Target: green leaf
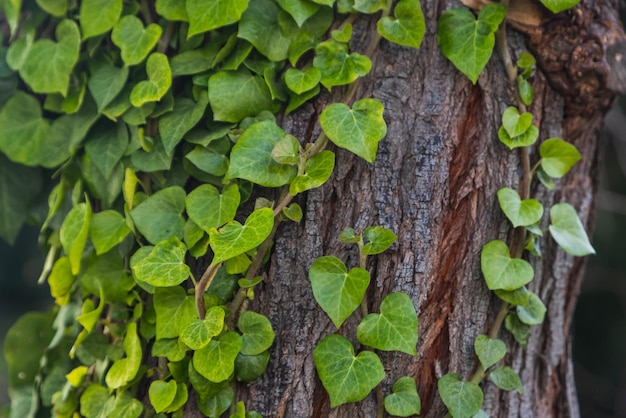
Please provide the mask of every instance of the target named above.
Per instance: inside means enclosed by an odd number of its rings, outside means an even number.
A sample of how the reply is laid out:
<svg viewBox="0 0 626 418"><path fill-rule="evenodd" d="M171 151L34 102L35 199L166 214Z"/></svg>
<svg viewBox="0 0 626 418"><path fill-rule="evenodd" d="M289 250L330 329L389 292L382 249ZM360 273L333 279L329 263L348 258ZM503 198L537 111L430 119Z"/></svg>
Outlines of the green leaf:
<svg viewBox="0 0 626 418"><path fill-rule="evenodd" d="M284 76L285 82L288 88L297 94L301 94L314 88L321 80L321 72L315 67L311 67L304 71L294 68L290 68L286 71Z"/></svg>
<svg viewBox="0 0 626 418"><path fill-rule="evenodd" d="M574 207L566 203L560 203L552 206L550 210L550 217L551 223L549 227L550 234L553 238L566 252L575 256L585 256L591 254L595 254L595 250L590 243L587 235Z"/></svg>
<svg viewBox="0 0 626 418"><path fill-rule="evenodd" d="M476 18L469 9L457 8L445 11L441 16L438 23L437 39L442 54L448 59L475 84L490 58L495 44L495 32L506 15L506 9L498 4L489 4L483 7Z"/></svg>
<svg viewBox="0 0 626 418"><path fill-rule="evenodd" d="M255 116L263 110L268 110L273 113L278 110L279 104L272 101L271 95L268 87L263 78L251 74L246 70L238 71L218 71L209 78L209 101L214 114L214 121L238 122L249 116Z"/></svg>
<svg viewBox="0 0 626 418"><path fill-rule="evenodd" d="M419 48L425 33L425 22L424 17L419 0L400 0L397 4L394 10L395 19L388 16L382 17L377 24L377 29L381 36L394 43L415 48Z"/></svg>
<svg viewBox="0 0 626 418"><path fill-rule="evenodd" d="M531 265L526 261L522 259L510 257L509 250L505 243L499 240L493 240L483 246L481 254L481 269L488 287L491 290L501 289L506 290L515 290L529 283L534 278L534 271Z"/></svg>
<svg viewBox="0 0 626 418"><path fill-rule="evenodd" d="M522 322L529 325L538 325L543 323L547 309L539 297L534 293L530 292L528 304L525 306L516 306L517 315L518 319Z"/></svg>
<svg viewBox="0 0 626 418"><path fill-rule="evenodd" d="M67 10L68 4L68 0L36 0L38 6L48 13L56 17L61 17L65 15Z"/></svg>
<svg viewBox="0 0 626 418"><path fill-rule="evenodd" d="M102 254L107 252L112 248L124 240L124 239L131 231L126 222L123 216L116 211L112 210L106 210L93 215L91 222L90 232L92 241L96 250L96 254Z"/></svg>
<svg viewBox="0 0 626 418"><path fill-rule="evenodd" d="M269 362L270 356L268 351L265 351L260 354L251 356L240 354L237 357L235 361L235 376L238 381L247 382L254 380L261 376L265 371Z"/></svg>
<svg viewBox="0 0 626 418"><path fill-rule="evenodd" d="M118 68L112 65L106 64L98 66L93 73L88 82L88 88L96 103L100 113L108 106L122 90L127 80L129 72L128 67Z"/></svg>
<svg viewBox="0 0 626 418"><path fill-rule="evenodd" d="M542 4L548 8L548 9L554 13L558 13L564 11L573 7L577 5L581 0L540 0Z"/></svg>
<svg viewBox="0 0 626 418"><path fill-rule="evenodd" d="M221 195L214 186L207 184L201 185L188 194L186 198L186 204L188 216L192 220L201 228L208 233L213 228L217 228L234 219L238 207L240 202L240 193L237 185L235 183L224 186Z"/></svg>
<svg viewBox="0 0 626 418"><path fill-rule="evenodd" d="M324 256L315 260L310 267L309 276L316 301L329 316L336 328L340 328L343 323L359 305L362 301L370 281L370 274L362 268L353 268L348 272L344 263L339 259L333 256Z"/></svg>
<svg viewBox="0 0 626 418"><path fill-rule="evenodd" d="M133 88L130 95L130 102L135 107L141 107L144 103L159 101L170 88L172 81L171 71L168 61L167 56L161 53L156 52L149 55L146 65L146 71L148 76L148 80L142 81L136 84Z"/></svg>
<svg viewBox="0 0 626 418"><path fill-rule="evenodd" d="M300 161L300 145L298 139L291 135L286 135L278 141L274 146L271 153L273 160L280 164L297 165Z"/></svg>
<svg viewBox="0 0 626 418"><path fill-rule="evenodd" d="M338 42L332 39L327 41L319 43L315 49L315 57L313 63L314 67L318 68L321 73L321 82L328 90L335 86L349 84L356 80L358 77L362 77L368 74L371 68L371 61L367 56L356 53L349 53L347 44Z"/></svg>
<svg viewBox="0 0 626 418"><path fill-rule="evenodd" d="M408 376L403 376L396 381L393 386L393 393L386 396L384 400L385 409L390 415L403 417L407 417L420 414L421 408L421 401L417 391L415 380Z"/></svg>
<svg viewBox="0 0 626 418"><path fill-rule="evenodd" d="M110 413L109 417L126 418L140 418L143 412L143 404L137 399L136 399L127 392L124 392L116 397L113 410Z"/></svg>
<svg viewBox="0 0 626 418"><path fill-rule="evenodd" d="M89 225L91 221L92 210L88 200L87 203L81 203L73 207L66 217L61 227L60 234L60 238L64 251L69 258L72 274L77 275L80 271L82 255L88 239Z"/></svg>
<svg viewBox="0 0 626 418"><path fill-rule="evenodd" d="M242 343L241 354L249 356L259 355L270 348L274 340L275 335L270 322L266 316L250 311L244 311L239 318L238 323L238 327L242 333Z"/></svg>
<svg viewBox="0 0 626 418"><path fill-rule="evenodd" d="M316 154L307 160L304 174L298 176L291 182L289 191L292 196L294 196L304 191L319 187L327 181L331 175L334 168L335 160L335 154L327 149Z"/></svg>
<svg viewBox="0 0 626 418"><path fill-rule="evenodd" d="M474 349L484 370L486 370L493 365L499 362L506 354L506 345L502 340L489 338L487 335L479 335L474 342Z"/></svg>
<svg viewBox="0 0 626 418"><path fill-rule="evenodd" d="M399 292L391 293L384 298L380 306L380 314L370 314L363 318L357 329L357 339L363 344L384 351L390 351L394 350L404 352L411 355L417 355L416 348L418 337L418 320L416 312L412 302L407 294Z"/></svg>
<svg viewBox="0 0 626 418"><path fill-rule="evenodd" d="M111 36L112 41L121 51L121 57L126 67L136 65L142 62L156 45L161 36L162 30L158 24L154 23L148 25L145 29L141 20L137 17L133 15L126 15L117 22L114 27Z"/></svg>
<svg viewBox="0 0 626 418"><path fill-rule="evenodd" d="M510 367L506 366L503 366L496 369L489 374L489 379L499 388L503 390L510 391L516 390L518 393L523 394L523 386L521 381L517 372Z"/></svg>
<svg viewBox="0 0 626 418"><path fill-rule="evenodd" d="M356 232L353 228L345 228L340 234L338 238L339 241L345 243L357 243L361 240L361 236L358 234Z"/></svg>
<svg viewBox="0 0 626 418"><path fill-rule="evenodd" d="M177 21L182 21L186 22L189 21L186 9L186 3L179 0L156 0L155 8L157 13L162 16L168 20Z"/></svg>
<svg viewBox="0 0 626 418"><path fill-rule="evenodd" d="M128 300L129 293L135 286L135 281L128 274L123 260L118 251L112 251L100 256L92 256L85 272L81 274L80 281L82 287L83 295L91 294L100 297L100 290L104 290L104 299L108 302L124 302Z"/></svg>
<svg viewBox="0 0 626 418"><path fill-rule="evenodd" d="M502 126L506 131L511 138L521 135L527 131L530 127L532 123L532 114L528 112L524 112L521 116L517 108L512 106L507 108L503 114L502 119Z"/></svg>
<svg viewBox="0 0 626 418"><path fill-rule="evenodd" d="M173 236L182 238L183 234L185 221L181 214L185 207L185 200L186 196L184 191L181 187L173 186L159 191L137 206L130 212L130 216L139 231L150 243L155 244Z"/></svg>
<svg viewBox="0 0 626 418"><path fill-rule="evenodd" d="M103 121L97 124L97 128L91 131L88 139L85 144L85 151L93 163L101 173L105 180L109 180L115 167L123 156L128 146L129 138L127 126L121 122L115 124Z"/></svg>
<svg viewBox="0 0 626 418"><path fill-rule="evenodd" d="M514 337L517 342L524 348L526 347L527 340L530 334L531 326L521 322L515 313L510 313L505 319L505 327Z"/></svg>
<svg viewBox="0 0 626 418"><path fill-rule="evenodd" d="M453 373L449 373L441 377L438 381L438 390L443 402L446 406L450 414L453 418L470 418L479 412L483 402L484 396L480 387L476 384L472 382L465 382L460 379L459 375Z"/></svg>
<svg viewBox="0 0 626 418"><path fill-rule="evenodd" d="M96 383L92 383L85 389L80 398L80 414L88 418L104 418L110 413L113 408L113 404L112 399L109 395L108 390L104 387Z"/></svg>
<svg viewBox="0 0 626 418"><path fill-rule="evenodd" d="M22 4L22 0L5 0L2 5L3 11L6 16L6 20L9 25L11 38L13 38L17 30L19 21L21 8ZM28 398L31 395L27 395Z"/></svg>
<svg viewBox="0 0 626 418"><path fill-rule="evenodd" d="M350 23L345 23L338 29L332 31L331 34L332 38L338 42L347 43L349 42L352 36L353 28Z"/></svg>
<svg viewBox="0 0 626 418"><path fill-rule="evenodd" d="M142 357L142 349L141 342L137 334L137 324L131 321L127 328L123 345L126 357L115 361L107 373L105 379L107 385L109 389L117 389L124 386L134 379L140 368Z"/></svg>
<svg viewBox="0 0 626 418"><path fill-rule="evenodd" d="M113 27L120 17L122 12L123 6L122 0L85 0L81 2L79 20L80 18L83 39L85 39L108 32Z"/></svg>
<svg viewBox="0 0 626 418"><path fill-rule="evenodd" d="M183 288L179 286L168 288L156 288L154 295L154 307L156 314L156 340L178 337L185 327L192 321L197 318L197 315L193 296L187 296Z"/></svg>
<svg viewBox="0 0 626 418"><path fill-rule="evenodd" d="M224 309L218 306L213 306L206 313L205 320L196 319L189 323L181 332L180 338L187 346L193 350L198 350L204 348L210 342L211 338L220 334L223 330L225 314Z"/></svg>
<svg viewBox="0 0 626 418"><path fill-rule="evenodd" d="M297 168L292 166L278 163L272 158L272 152L277 143L284 137L284 131L271 119L254 124L245 130L242 136L238 139L231 152L229 169L227 174L227 178L241 178L266 187L279 187L289 183L297 173Z"/></svg>
<svg viewBox="0 0 626 418"><path fill-rule="evenodd" d="M365 229L363 236L366 241L367 241L361 250L362 254L371 255L378 254L383 252L390 248L397 239L397 235L391 231L381 226L372 226Z"/></svg>
<svg viewBox="0 0 626 418"><path fill-rule="evenodd" d="M147 256L136 263L131 263L131 268L136 279L157 287L169 287L178 285L187 279L190 274L190 269L185 263L185 256L187 249L178 237L174 236L166 240L160 242L153 248Z"/></svg>
<svg viewBox="0 0 626 418"><path fill-rule="evenodd" d="M522 287L512 291L499 290L495 290L496 295L501 299L506 302L516 306L524 306L528 305L529 301L530 293L526 287Z"/></svg>
<svg viewBox="0 0 626 418"><path fill-rule="evenodd" d="M210 245L215 255L212 262L213 266L232 257L242 254L259 246L270 234L274 224L274 215L272 209L268 208L262 208L253 212L246 220L244 226L234 220L229 222L218 230L214 228L209 231L210 239Z"/></svg>
<svg viewBox="0 0 626 418"><path fill-rule="evenodd" d="M305 30L300 30L293 38L290 44L288 51L288 59L292 66L296 66L297 62L302 55L308 51L313 49L317 46L318 42L317 38L314 34L309 31Z"/></svg>
<svg viewBox="0 0 626 418"><path fill-rule="evenodd" d="M379 384L385 376L385 372L382 363L376 354L370 351L363 351L355 357L353 345L345 338L337 334L333 334L323 339L316 347L313 354L316 367L320 378L330 397L331 408L350 402L358 402L365 398L375 386Z"/></svg>
<svg viewBox="0 0 626 418"><path fill-rule="evenodd" d="M227 173L229 165L229 161L226 155L222 154L211 148L205 148L201 146L196 146L194 149L185 155L185 159L198 169L205 173L218 177L223 176Z"/></svg>
<svg viewBox="0 0 626 418"><path fill-rule="evenodd" d="M287 59L288 55L288 49L292 38L298 30L298 26L289 15L281 11L277 4L270 0L255 0L249 4L248 8L243 14L240 21L237 36L250 42L257 50L271 61L276 62Z"/></svg>
<svg viewBox="0 0 626 418"><path fill-rule="evenodd" d="M542 158L541 161L541 167L546 174L553 178L560 178L567 174L571 168L573 166L581 159L581 155L575 146L566 142L559 138L551 138L542 143L539 151Z"/></svg>
<svg viewBox="0 0 626 418"><path fill-rule="evenodd" d="M166 153L171 154L178 143L182 140L183 136L193 128L200 120L204 115L208 102L208 95L203 91L198 99L197 103L190 99L186 98L176 98L174 104L174 110L161 117L158 122L159 131Z"/></svg>
<svg viewBox="0 0 626 418"><path fill-rule="evenodd" d="M177 385L175 380L171 380L167 382L160 380L155 380L150 383L148 393L150 402L157 413L164 411L173 401L176 395Z"/></svg>
<svg viewBox="0 0 626 418"><path fill-rule="evenodd" d="M175 413L171 415L176 416L176 411L182 412L182 408L188 401L189 395L187 387L187 383L177 383L177 388L175 396L173 401L166 408L164 412L171 413Z"/></svg>
<svg viewBox="0 0 626 418"><path fill-rule="evenodd" d="M301 207L296 203L294 203L284 208L283 209L282 213L289 219L295 222L299 223L303 217L303 213Z"/></svg>
<svg viewBox="0 0 626 418"><path fill-rule="evenodd" d="M320 7L319 5L308 0L277 0L277 2L281 8L290 14L295 21L300 28L306 20L313 15L318 11Z"/></svg>
<svg viewBox="0 0 626 418"><path fill-rule="evenodd" d="M503 211L514 227L525 226L532 225L540 221L544 210L540 202L535 199L526 199L522 200L517 192L511 188L502 188L497 193L500 206Z"/></svg>
<svg viewBox="0 0 626 418"><path fill-rule="evenodd" d="M234 23L240 20L242 14L248 7L248 0L186 0L186 11L190 23L187 37L188 37Z"/></svg>
<svg viewBox="0 0 626 418"><path fill-rule="evenodd" d="M198 372L202 376L212 382L218 383L227 379L233 374L235 360L242 347L242 340L240 336L233 332L228 332L215 339L211 340L208 346L200 350L195 351L193 357L193 366Z"/></svg>
<svg viewBox="0 0 626 418"><path fill-rule="evenodd" d="M525 79L519 76L518 75L517 82L517 86L519 95L522 101L526 106L530 106L534 99L534 90L531 84Z"/></svg>
<svg viewBox="0 0 626 418"><path fill-rule="evenodd" d="M324 109L320 116L321 127L330 140L339 147L347 149L369 162L374 163L378 147L378 143L387 134L387 127L383 117L384 106L376 99L361 99L354 103L351 110L347 105L340 103L334 103Z"/></svg>
<svg viewBox="0 0 626 418"><path fill-rule="evenodd" d="M59 93L65 97L69 88L71 72L79 57L80 37L78 26L71 20L60 21L56 28L56 43L49 39L40 39L33 43L19 69L20 77L37 93Z"/></svg>
<svg viewBox="0 0 626 418"><path fill-rule="evenodd" d="M527 131L520 135L516 137L511 138L503 126L499 128L498 132L498 136L501 142L511 149L511 150L520 147L526 147L534 144L539 136L539 129L532 124Z"/></svg>

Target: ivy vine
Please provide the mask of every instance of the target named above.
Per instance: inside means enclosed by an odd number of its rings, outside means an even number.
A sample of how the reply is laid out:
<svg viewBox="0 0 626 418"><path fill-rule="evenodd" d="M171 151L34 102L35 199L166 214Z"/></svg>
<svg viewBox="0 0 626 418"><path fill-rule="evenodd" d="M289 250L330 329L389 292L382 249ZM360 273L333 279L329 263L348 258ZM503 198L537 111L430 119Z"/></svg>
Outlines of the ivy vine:
<svg viewBox="0 0 626 418"><path fill-rule="evenodd" d="M42 186L42 178L52 178L46 211L32 211L48 254L40 281L47 281L56 305L49 313L26 313L9 331L4 348L10 371L11 417L32 417L45 412L62 417L101 417L180 416L192 393L204 416L260 417L235 398L234 383L254 380L265 372L275 335L268 317L246 309L263 277L260 272L281 221L300 222L304 212L292 198L326 183L335 167L335 154L326 148L329 141L372 164L386 132L383 104L375 99L354 97L358 80L370 72L372 55L382 39L419 49L426 27L419 0L337 0L140 0L6 0L1 4L11 32L0 48L0 198L3 202L0 236L12 242ZM498 192L499 205L516 230L511 245L495 240L482 247L481 264L487 286L504 301L489 334L476 337L477 369L467 381L452 372L438 379L439 394L454 418L480 415L483 393L478 385L486 376L503 390L523 390L514 369L498 365L506 355L506 345L496 337L502 324L524 345L531 325L542 323L546 308L538 297L525 287L533 278L533 266L522 257L524 249L540 257L542 205L528 196L533 175L549 189L581 158L577 150L559 137L541 143L539 161L530 169L528 150L540 135L525 107L532 103L533 57L525 53L506 72L517 87L517 104L505 110L498 136L509 149L520 148L525 172L518 191L505 187ZM380 415L409 416L421 413L415 379L397 375L391 393L384 396L380 383L387 375L376 350L417 354L418 316L408 295L394 292L384 298L377 313L368 313L365 295L370 281L366 258L386 251L397 238L393 232L376 225L362 230L344 229L338 240L358 248L360 264L350 269L332 254L314 260L308 272L315 298L337 329L360 307L362 317L355 336L364 349L357 353L351 341L336 333L321 339L312 355L333 407L362 400L375 388ZM450 9L440 16L437 36L441 52L475 84L497 45L504 59L508 56L504 24L506 4L487 4L476 16L468 9ZM328 105L319 116L322 133L312 143L288 133L276 122L325 90L342 88L342 101ZM564 202L550 207L550 235L566 251L578 257L594 252L574 208ZM381 14L367 51L351 51L352 24L361 14ZM578 0L541 0L554 13L573 7ZM211 260L203 269L199 259Z"/></svg>

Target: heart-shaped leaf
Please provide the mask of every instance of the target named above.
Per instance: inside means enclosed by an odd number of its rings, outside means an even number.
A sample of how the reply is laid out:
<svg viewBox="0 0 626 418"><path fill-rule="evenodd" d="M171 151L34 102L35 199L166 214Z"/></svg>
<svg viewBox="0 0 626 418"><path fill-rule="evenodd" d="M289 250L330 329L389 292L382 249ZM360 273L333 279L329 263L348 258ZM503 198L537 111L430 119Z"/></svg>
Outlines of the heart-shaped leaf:
<svg viewBox="0 0 626 418"><path fill-rule="evenodd" d="M554 13L558 13L564 11L573 7L578 4L581 0L540 0L542 4L548 8L548 9Z"/></svg>
<svg viewBox="0 0 626 418"><path fill-rule="evenodd" d="M497 194L500 206L503 211L514 227L525 226L532 225L540 221L544 210L540 202L535 199L527 199L521 200L519 194L514 189L508 188L501 188Z"/></svg>
<svg viewBox="0 0 626 418"><path fill-rule="evenodd" d="M363 238L367 241L361 250L362 254L372 255L381 253L385 251L393 245L397 238L397 235L390 230L380 226L375 226L371 227L367 227L363 234Z"/></svg>
<svg viewBox="0 0 626 418"><path fill-rule="evenodd" d="M454 418L467 418L472 417L480 411L484 398L483 392L479 386L472 382L465 382L460 379L459 375L453 373L449 373L441 377L438 381L438 390L442 400L448 409L450 415Z"/></svg>
<svg viewBox="0 0 626 418"><path fill-rule="evenodd" d="M288 88L297 94L301 94L312 89L320 82L321 77L321 73L316 67L311 67L304 71L290 67L285 73L284 78L286 84Z"/></svg>
<svg viewBox="0 0 626 418"><path fill-rule="evenodd" d="M403 376L396 381L393 386L393 393L385 397L384 402L385 409L390 415L403 417L407 417L419 414L421 409L421 401L417 391L415 380L408 376Z"/></svg>
<svg viewBox="0 0 626 418"><path fill-rule="evenodd" d="M470 10L465 8L456 8L445 11L439 19L437 37L440 49L444 56L448 59L475 84L480 74L491 57L495 43L495 32L506 15L506 9L497 3L492 3L483 7L476 18Z"/></svg>
<svg viewBox="0 0 626 418"><path fill-rule="evenodd" d="M242 341L240 336L234 332L227 332L219 337L219 339L212 339L208 346L200 350L195 351L193 357L193 368L205 378L212 382L219 383L229 378L234 373L234 368L235 360L242 347Z"/></svg>
<svg viewBox="0 0 626 418"><path fill-rule="evenodd" d="M547 309L543 302L541 300L535 293L529 292L529 300L527 305L523 306L516 306L517 316L520 321L526 324L531 325L538 325L543 323Z"/></svg>
<svg viewBox="0 0 626 418"><path fill-rule="evenodd" d="M392 42L402 45L416 48L420 47L425 31L425 21L419 0L400 0L394 10L395 19L387 16L380 19L377 24L377 29L380 35Z"/></svg>
<svg viewBox="0 0 626 418"><path fill-rule="evenodd" d="M185 256L187 249L178 237L173 236L167 240L162 241L152 248L146 257L135 263L131 263L131 268L136 279L157 287L168 287L175 286L183 282L189 277L190 271L189 267L185 263Z"/></svg>
<svg viewBox="0 0 626 418"><path fill-rule="evenodd" d="M387 134L387 127L383 117L384 106L376 99L361 99L353 104L352 109L341 103L334 103L324 109L320 116L320 123L324 132L335 145L347 149L371 163L375 160L379 141Z"/></svg>
<svg viewBox="0 0 626 418"><path fill-rule="evenodd" d="M160 190L155 193L146 200L137 206L130 212L130 216L134 224L142 235L152 244L156 244L172 236L182 238L183 234L185 221L181 214L185 207L185 192L181 187L175 186Z"/></svg>
<svg viewBox="0 0 626 418"><path fill-rule="evenodd" d="M272 209L268 208L262 208L253 212L246 220L244 226L234 220L229 222L218 230L213 228L209 231L210 241L210 245L215 255L212 262L213 266L228 259L244 253L257 247L269 236L274 224L274 215Z"/></svg>
<svg viewBox="0 0 626 418"><path fill-rule="evenodd" d="M331 256L323 256L313 262L309 271L309 276L316 301L328 315L338 329L343 323L361 303L370 281L370 274L362 268L353 268L348 272L344 263L338 258Z"/></svg>
<svg viewBox="0 0 626 418"><path fill-rule="evenodd" d="M297 139L291 135L286 135L278 141L273 148L271 155L274 160L275 161L280 164L297 165L300 161L300 145Z"/></svg>
<svg viewBox="0 0 626 418"><path fill-rule="evenodd" d="M526 287L522 287L512 291L499 290L501 289L495 290L496 295L501 299L506 302L513 305L518 306L524 306L528 305L529 301L530 293Z"/></svg>
<svg viewBox="0 0 626 418"><path fill-rule="evenodd" d="M193 350L199 350L207 346L211 340L211 338L220 334L223 330L225 314L224 309L218 306L213 306L206 313L205 320L195 319L186 325L181 332L180 338L183 343Z"/></svg>
<svg viewBox="0 0 626 418"><path fill-rule="evenodd" d="M383 380L385 373L382 363L376 354L370 351L364 351L355 356L352 344L345 338L336 333L325 338L318 344L313 353L315 365L323 385L329 394L332 408L348 402L358 402L365 398L375 386Z"/></svg>
<svg viewBox="0 0 626 418"><path fill-rule="evenodd" d="M475 352L484 370L486 370L493 365L500 361L506 355L506 345L502 340L489 338L487 335L480 335L475 339L474 346Z"/></svg>
<svg viewBox="0 0 626 418"><path fill-rule="evenodd" d="M103 64L96 68L87 83L89 90L97 105L98 112L102 112L122 90L128 77L129 71L128 67L119 68L108 64Z"/></svg>
<svg viewBox="0 0 626 418"><path fill-rule="evenodd" d="M318 68L321 73L321 82L328 90L334 86L349 84L356 80L358 77L362 77L368 74L371 68L371 61L367 56L356 53L349 53L347 44L332 39L319 43L315 49L315 57L313 63L314 67Z"/></svg>
<svg viewBox="0 0 626 418"><path fill-rule="evenodd" d="M266 316L250 311L245 311L240 315L238 322L238 327L242 333L242 344L241 354L249 356L258 355L270 348L274 340L275 335L270 322Z"/></svg>
<svg viewBox="0 0 626 418"><path fill-rule="evenodd" d="M284 216L285 216L289 219L295 222L300 222L303 216L303 213L301 207L296 203L294 203L284 208L282 212Z"/></svg>
<svg viewBox="0 0 626 418"><path fill-rule="evenodd" d="M481 254L481 269L487 285L490 290L502 289L507 290L515 290L529 283L534 278L534 271L531 265L525 260L516 258L511 258L508 248L505 243L499 240L493 240L483 246Z"/></svg>
<svg viewBox="0 0 626 418"><path fill-rule="evenodd" d="M510 137L513 138L523 134L529 129L532 123L532 113L526 112L520 115L518 109L514 107L508 107L503 114L502 119L502 125Z"/></svg>
<svg viewBox="0 0 626 418"><path fill-rule="evenodd" d="M160 380L156 380L151 383L149 387L149 399L156 412L159 413L165 410L173 401L176 395L177 385L175 380L171 380L167 382Z"/></svg>
<svg viewBox="0 0 626 418"><path fill-rule="evenodd" d="M178 286L167 288L156 288L153 301L156 314L156 340L172 338L177 338L185 327L197 317L193 296L187 296L183 288Z"/></svg>
<svg viewBox="0 0 626 418"><path fill-rule="evenodd" d="M566 252L575 256L583 256L596 253L590 242L587 235L574 207L566 203L560 203L552 206L550 210L550 217L551 223L549 227L550 234L553 238Z"/></svg>
<svg viewBox="0 0 626 418"><path fill-rule="evenodd" d="M190 99L186 98L176 98L174 102L174 109L159 119L158 123L159 131L166 153L171 154L177 144L182 140L183 136L193 128L200 120L204 115L208 102L208 96L206 92L203 92L199 95L197 103Z"/></svg>
<svg viewBox="0 0 626 418"><path fill-rule="evenodd" d="M149 55L146 65L146 71L148 76L148 80L142 81L135 85L132 90L130 96L130 102L135 107L140 107L144 104L150 102L155 102L160 100L170 88L172 81L171 71L168 61L167 56L161 53L156 52Z"/></svg>
<svg viewBox="0 0 626 418"><path fill-rule="evenodd" d="M417 355L416 346L418 338L418 320L416 312L412 302L408 295L400 292L390 294L384 298L380 306L380 314L370 314L363 318L357 329L357 339L363 344L380 350L387 351L397 350L412 355Z"/></svg>
<svg viewBox="0 0 626 418"><path fill-rule="evenodd" d="M186 198L186 205L188 217L201 228L208 233L213 228L217 228L234 219L241 197L238 186L234 183L224 186L221 195L215 187L209 184L204 184L198 187L188 194Z"/></svg>
<svg viewBox="0 0 626 418"><path fill-rule="evenodd" d="M85 0L81 2L79 16L83 37L85 39L108 32L113 27L120 17L123 9L123 0Z"/></svg>
<svg viewBox="0 0 626 418"><path fill-rule="evenodd" d="M259 354L251 356L240 354L237 357L235 361L235 376L238 381L247 382L254 380L261 376L265 371L269 362L270 356L268 351L265 351Z"/></svg>
<svg viewBox="0 0 626 418"><path fill-rule="evenodd" d="M161 27L157 24L153 23L144 28L143 24L139 18L133 15L126 15L116 23L113 29L111 37L114 44L120 48L121 52L121 58L126 66L132 66L140 63L147 57L149 53L156 45L161 35L162 31Z"/></svg>
<svg viewBox="0 0 626 418"><path fill-rule="evenodd" d="M209 1L203 0L188 0L185 2L187 15L189 18L189 26L188 37L237 22L248 6L248 0L213 0Z"/></svg>
<svg viewBox="0 0 626 418"><path fill-rule="evenodd" d="M516 390L518 393L523 394L523 386L520 378L516 371L507 366L503 366L496 369L489 374L489 379L499 388L503 390L510 391Z"/></svg>
<svg viewBox="0 0 626 418"><path fill-rule="evenodd" d="M501 142L511 149L511 150L520 147L524 147L532 145L535 143L539 135L539 129L533 125L531 125L526 132L516 137L510 137L506 130L505 130L503 126L499 128L498 132L498 136Z"/></svg>
<svg viewBox="0 0 626 418"><path fill-rule="evenodd" d="M119 212L112 210L106 210L93 215L90 228L91 239L98 255L105 253L123 240L131 231L125 220Z"/></svg>
<svg viewBox="0 0 626 418"><path fill-rule="evenodd" d="M335 160L335 154L327 149L316 154L312 157L308 159L306 164L305 173L296 177L290 184L290 194L294 196L304 191L319 187L325 183L329 178L334 168Z"/></svg>
<svg viewBox="0 0 626 418"><path fill-rule="evenodd" d="M553 178L559 178L568 173L572 166L576 164L581 159L581 155L575 146L559 138L550 138L542 143L540 147L541 163L541 167L546 174Z"/></svg>

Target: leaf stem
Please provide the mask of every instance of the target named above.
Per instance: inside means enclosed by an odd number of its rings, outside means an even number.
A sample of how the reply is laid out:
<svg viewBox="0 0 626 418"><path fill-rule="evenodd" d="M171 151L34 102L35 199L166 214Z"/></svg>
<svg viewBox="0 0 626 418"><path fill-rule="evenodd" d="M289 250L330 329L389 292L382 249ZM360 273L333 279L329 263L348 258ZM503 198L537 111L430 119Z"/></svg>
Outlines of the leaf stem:
<svg viewBox="0 0 626 418"><path fill-rule="evenodd" d="M167 25L165 31L161 37L158 42L157 52L161 53L165 53L169 45L170 40L174 32L176 26L176 22L170 21Z"/></svg>
<svg viewBox="0 0 626 418"><path fill-rule="evenodd" d="M208 289L217 272L223 263L221 262L217 264L211 264L205 271L201 278L200 282L196 285L195 290L195 303L197 312L200 319L205 319L206 309L204 301L204 294Z"/></svg>

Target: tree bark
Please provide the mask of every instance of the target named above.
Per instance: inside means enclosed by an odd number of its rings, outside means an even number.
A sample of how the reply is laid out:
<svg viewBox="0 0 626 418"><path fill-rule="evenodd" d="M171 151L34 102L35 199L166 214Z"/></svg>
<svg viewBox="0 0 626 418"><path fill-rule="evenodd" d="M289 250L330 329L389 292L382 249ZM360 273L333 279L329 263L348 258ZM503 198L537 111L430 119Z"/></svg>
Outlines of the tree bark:
<svg viewBox="0 0 626 418"><path fill-rule="evenodd" d="M372 73L359 83L356 97L374 97L384 102L389 134L380 144L376 162L370 165L347 151L337 150L336 169L328 184L297 199L306 214L300 224L284 223L279 229L264 283L249 308L267 314L277 332L267 372L252 384L238 387L237 398L269 418L331 417L376 417L376 402L373 394L361 402L330 409L328 396L316 374L312 354L316 343L336 330L327 316L315 303L307 273L314 258L335 254L353 268L359 262L354 248L336 241L340 231L349 226L359 229L378 224L396 232L399 238L390 251L371 258L367 266L373 277L368 294L370 311L376 311L383 297L393 291L404 291L411 297L419 315L418 357L397 353L379 353L388 374L382 385L386 394L397 378L408 374L417 381L424 417L442 417L446 411L437 393L437 378L451 371L466 379L477 365L472 346L476 336L487 331L502 303L484 286L479 260L482 245L495 238L509 242L513 231L498 207L496 191L503 187L517 187L521 174L518 152L511 152L496 138L503 111L515 103L502 63L496 53L475 86L443 57L436 45L436 23L441 12L457 3L431 0L421 1L428 27L422 46L418 51L383 42L373 59ZM540 61L533 81L536 97L530 109L541 132L539 142L531 150L531 165L538 160L537 145L549 137L561 137L577 146L584 158L552 191L533 183L532 194L547 207L564 200L574 205L589 230L593 213L601 120L616 91L623 90L623 82L611 67L614 51L623 47L624 35L617 23L617 2L585 0L575 9L547 19L541 27L526 28L524 34L510 28L507 35L514 56L528 47ZM574 417L579 416L572 368L570 327L585 261L565 254L546 234L542 244L543 258L528 257L535 269L535 278L528 288L539 295L548 308L544 325L534 327L525 350L503 330L499 333L509 346L505 362L517 371L523 380L524 394L503 392L486 381L484 410L492 417ZM333 97L327 96L282 120L285 130L308 142L319 134L318 116L323 107L340 96L340 89L333 89ZM358 20L352 50L363 52L375 27L376 17ZM354 335L360 314L354 314L339 331L359 347ZM546 227L549 220L546 212L541 226Z"/></svg>

